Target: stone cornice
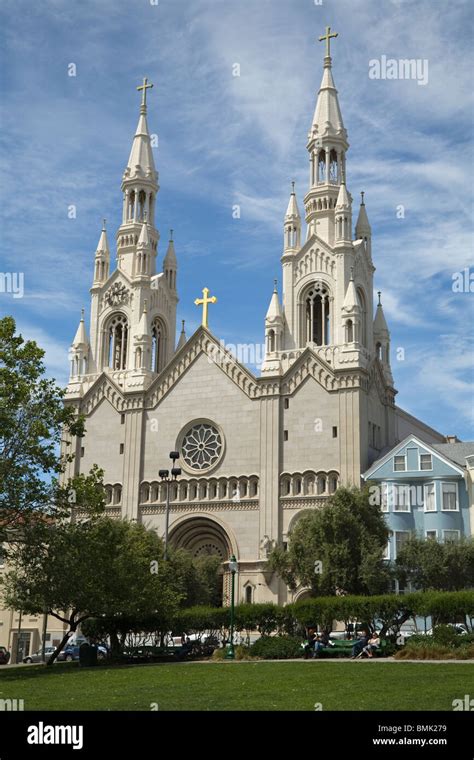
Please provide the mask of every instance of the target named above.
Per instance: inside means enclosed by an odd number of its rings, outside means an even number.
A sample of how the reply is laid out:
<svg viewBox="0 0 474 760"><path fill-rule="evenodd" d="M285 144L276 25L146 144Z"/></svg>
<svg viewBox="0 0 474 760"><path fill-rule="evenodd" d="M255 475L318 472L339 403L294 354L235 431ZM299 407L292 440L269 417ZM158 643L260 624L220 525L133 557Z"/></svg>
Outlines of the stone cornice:
<svg viewBox="0 0 474 760"><path fill-rule="evenodd" d="M170 505L170 513L177 512L187 512L192 513L197 512L236 511L258 511L260 507L258 500L254 499L244 500L236 501L229 500L221 501L196 501L192 503L188 502L172 502ZM149 505L143 504L139 506L139 510L142 515L165 514L166 508L166 504L157 504Z"/></svg>

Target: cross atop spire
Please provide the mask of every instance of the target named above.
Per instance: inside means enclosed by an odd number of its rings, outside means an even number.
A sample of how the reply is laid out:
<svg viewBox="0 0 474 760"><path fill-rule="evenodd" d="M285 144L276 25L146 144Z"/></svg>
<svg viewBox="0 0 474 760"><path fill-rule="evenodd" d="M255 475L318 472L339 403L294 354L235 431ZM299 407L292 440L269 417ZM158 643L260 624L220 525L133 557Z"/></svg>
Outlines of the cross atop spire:
<svg viewBox="0 0 474 760"><path fill-rule="evenodd" d="M203 294L203 299L196 298L194 302L196 306L203 306L202 315L202 327L208 328L208 304L214 304L217 302L217 298L215 296L209 297L209 292L210 292L208 288L204 288L202 292Z"/></svg>
<svg viewBox="0 0 474 760"><path fill-rule="evenodd" d="M146 99L147 89L151 89L154 85L152 83L148 83L148 79L144 76L143 84L137 87L137 91L142 91L141 112L146 114Z"/></svg>
<svg viewBox="0 0 474 760"><path fill-rule="evenodd" d="M326 28L326 34L322 36L319 37L319 41L326 41L326 58L330 57L330 39L338 37L338 33L331 33L331 29L329 25Z"/></svg>

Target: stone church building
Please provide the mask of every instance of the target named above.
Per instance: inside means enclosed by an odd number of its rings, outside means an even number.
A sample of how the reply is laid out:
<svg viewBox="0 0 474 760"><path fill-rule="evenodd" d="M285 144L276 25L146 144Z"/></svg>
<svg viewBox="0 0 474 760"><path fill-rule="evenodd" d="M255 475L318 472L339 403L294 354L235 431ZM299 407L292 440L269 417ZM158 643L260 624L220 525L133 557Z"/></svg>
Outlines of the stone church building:
<svg viewBox="0 0 474 760"><path fill-rule="evenodd" d="M340 484L360 484L360 476L383 450L412 433L430 444L444 441L443 436L397 407L390 358L390 335L379 298L374 317L374 270L371 231L363 195L353 230L352 198L346 183L346 161L349 145L332 73L328 38L322 81L307 141L310 164L309 186L304 200L305 233L293 187L283 225L282 300L275 287L265 320L265 358L258 378L226 351L208 328L205 313L202 326L190 337L176 335L180 267L172 239L161 258L155 206L159 187L147 121L147 83L144 79L139 120L122 180L123 218L116 235L116 269L111 272L110 249L104 224L93 263L89 335L82 317L70 353L71 373L66 400L86 416L86 436L71 442L75 458L65 476L88 471L95 462L106 471L108 513L141 522L165 535L166 489L158 470L171 467L169 453L177 450L182 474L170 487L169 541L196 555L218 554L223 560L225 602L228 598L227 561L233 553L239 562L237 600L286 602L304 595L304 588L292 595L279 578L266 571L266 559L272 546L285 544L292 527L305 510L319 508Z"/></svg>

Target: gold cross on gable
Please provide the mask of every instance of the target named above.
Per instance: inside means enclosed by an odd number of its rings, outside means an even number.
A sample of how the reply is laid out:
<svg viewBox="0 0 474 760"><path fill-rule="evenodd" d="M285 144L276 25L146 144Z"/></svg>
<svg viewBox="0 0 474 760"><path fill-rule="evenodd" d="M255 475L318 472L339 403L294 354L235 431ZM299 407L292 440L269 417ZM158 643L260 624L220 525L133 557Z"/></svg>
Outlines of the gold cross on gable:
<svg viewBox="0 0 474 760"><path fill-rule="evenodd" d="M154 85L150 83L149 85L148 80L146 77L143 80L143 84L139 86L136 87L138 91L142 90L143 91L142 96L142 101L141 105L146 107L146 93L147 89L152 88L153 88Z"/></svg>
<svg viewBox="0 0 474 760"><path fill-rule="evenodd" d="M204 288L202 292L204 294L202 299L196 298L194 304L198 306L203 305L202 322L202 326L208 328L208 304L214 304L217 302L217 298L215 296L208 298L210 292L208 288Z"/></svg>
<svg viewBox="0 0 474 760"><path fill-rule="evenodd" d="M319 41L323 41L326 40L326 57L330 57L330 39L338 37L338 33L331 33L331 29L329 25L327 28L326 26L326 34L320 37L319 36Z"/></svg>

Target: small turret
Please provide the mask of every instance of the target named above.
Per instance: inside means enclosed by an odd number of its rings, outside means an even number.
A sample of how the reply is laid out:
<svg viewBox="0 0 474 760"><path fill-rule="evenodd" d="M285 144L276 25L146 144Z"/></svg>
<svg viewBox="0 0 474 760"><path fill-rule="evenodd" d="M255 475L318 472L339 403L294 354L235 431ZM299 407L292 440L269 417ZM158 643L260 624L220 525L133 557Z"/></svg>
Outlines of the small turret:
<svg viewBox="0 0 474 760"><path fill-rule="evenodd" d="M295 191L295 183L292 181L292 191L286 213L284 223L284 252L291 252L299 250L301 246L301 219L297 203Z"/></svg>
<svg viewBox="0 0 474 760"><path fill-rule="evenodd" d="M283 329L283 319L277 287L277 282L275 279L274 289L267 312L265 320L266 350L267 354L275 353L281 349L281 341Z"/></svg>
<svg viewBox="0 0 474 760"><path fill-rule="evenodd" d="M177 259L174 246L173 235L173 231L171 228L170 233L170 238L168 247L163 264L163 269L166 280L171 290L176 291L177 289Z"/></svg>
<svg viewBox="0 0 474 760"><path fill-rule="evenodd" d="M358 218L355 229L355 236L357 240L364 240L365 242L366 250L370 256L371 252L371 229L366 210L364 198L365 193L361 191L361 201Z"/></svg>
<svg viewBox="0 0 474 760"><path fill-rule="evenodd" d="M185 320L182 320L182 327L179 339L177 346L176 351L178 351L184 346L187 341L185 330Z"/></svg>
<svg viewBox="0 0 474 760"><path fill-rule="evenodd" d="M390 363L390 334L384 314L381 302L381 293L379 290L378 295L378 303L375 317L373 325L373 332L375 348L375 353L382 366L385 375L388 382L393 386L393 380Z"/></svg>
<svg viewBox="0 0 474 760"><path fill-rule="evenodd" d="M152 338L150 332L148 321L147 306L147 301L145 299L143 311L134 336L134 364L135 370L141 371L150 370L151 354L151 348Z"/></svg>
<svg viewBox="0 0 474 760"><path fill-rule="evenodd" d="M351 244L352 218L352 207L351 200L346 188L345 181L342 180L337 198L335 210L335 246Z"/></svg>
<svg viewBox="0 0 474 760"><path fill-rule="evenodd" d="M134 276L137 277L149 276L151 271L151 258L153 254L151 243L149 235L146 217L141 228L140 235L138 240L135 261Z"/></svg>
<svg viewBox="0 0 474 760"><path fill-rule="evenodd" d="M106 221L104 218L101 233L95 255L94 278L93 287L104 284L108 279L110 271L110 254L106 230Z"/></svg>
<svg viewBox="0 0 474 760"><path fill-rule="evenodd" d="M72 343L69 355L71 363L70 374L70 379L79 379L88 373L89 365L89 356L90 348L84 321L84 308L81 312L81 317L76 334Z"/></svg>
<svg viewBox="0 0 474 760"><path fill-rule="evenodd" d="M351 267L351 276L348 284L342 309L342 316L344 327L344 340L346 344L358 343L360 340L360 307L353 275L354 270Z"/></svg>

